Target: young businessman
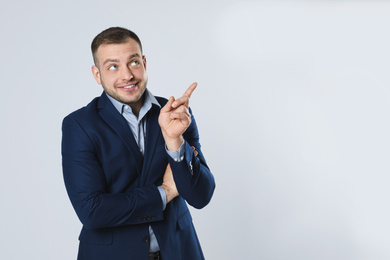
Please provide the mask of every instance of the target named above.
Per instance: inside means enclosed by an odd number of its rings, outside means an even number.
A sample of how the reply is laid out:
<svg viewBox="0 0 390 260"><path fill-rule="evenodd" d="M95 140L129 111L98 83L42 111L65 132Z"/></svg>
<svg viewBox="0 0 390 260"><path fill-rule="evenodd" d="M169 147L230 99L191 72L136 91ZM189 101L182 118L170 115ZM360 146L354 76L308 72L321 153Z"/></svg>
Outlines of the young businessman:
<svg viewBox="0 0 390 260"><path fill-rule="evenodd" d="M211 199L215 186L214 179L202 154L197 127L189 106L190 97L196 87L196 83L192 84L182 97L166 99L153 96L147 88L146 58L143 54L141 42L136 34L124 28L114 27L106 30L97 35L91 45L94 62L92 73L98 84L102 85L104 90L101 96L94 99L86 106L68 115L63 121L62 155L64 180L70 200L83 226L80 236L78 259L98 260L145 259L182 260L204 259L187 204L199 209L207 205Z"/></svg>

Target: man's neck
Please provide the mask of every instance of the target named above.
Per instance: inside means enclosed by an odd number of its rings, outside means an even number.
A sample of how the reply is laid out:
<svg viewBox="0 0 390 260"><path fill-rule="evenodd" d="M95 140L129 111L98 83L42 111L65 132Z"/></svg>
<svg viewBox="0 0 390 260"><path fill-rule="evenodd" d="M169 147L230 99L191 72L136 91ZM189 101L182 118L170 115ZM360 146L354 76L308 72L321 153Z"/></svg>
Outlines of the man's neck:
<svg viewBox="0 0 390 260"><path fill-rule="evenodd" d="M144 93L141 98L137 102L133 103L127 104L128 105L131 107L133 113L137 118L139 117L139 113L145 101L145 93Z"/></svg>

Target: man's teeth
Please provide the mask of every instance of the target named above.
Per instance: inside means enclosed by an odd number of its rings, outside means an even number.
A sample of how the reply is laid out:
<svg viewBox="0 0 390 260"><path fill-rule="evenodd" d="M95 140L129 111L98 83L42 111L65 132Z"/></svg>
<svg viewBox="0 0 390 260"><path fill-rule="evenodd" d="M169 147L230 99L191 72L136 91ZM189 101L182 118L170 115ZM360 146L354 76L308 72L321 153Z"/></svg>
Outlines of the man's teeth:
<svg viewBox="0 0 390 260"><path fill-rule="evenodd" d="M136 85L132 85L128 86L126 86L123 88L129 89L134 87Z"/></svg>

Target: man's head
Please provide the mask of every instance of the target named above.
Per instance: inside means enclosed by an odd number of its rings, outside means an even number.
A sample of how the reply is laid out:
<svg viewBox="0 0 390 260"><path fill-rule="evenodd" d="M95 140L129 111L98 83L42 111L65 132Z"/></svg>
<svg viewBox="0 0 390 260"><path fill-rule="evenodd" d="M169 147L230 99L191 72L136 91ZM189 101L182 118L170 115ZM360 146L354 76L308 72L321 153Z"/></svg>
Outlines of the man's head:
<svg viewBox="0 0 390 260"><path fill-rule="evenodd" d="M140 40L138 36L132 31L125 28L119 27L112 27L103 31L96 36L93 40L91 44L91 49L95 65L98 66L98 62L97 60L96 53L98 49L101 45L110 44L117 44L126 42L129 38L134 40L138 43L142 54L142 45Z"/></svg>
<svg viewBox="0 0 390 260"><path fill-rule="evenodd" d="M102 85L106 93L115 99L132 107L134 113L137 114L143 103L147 82L146 63L146 59L142 52L141 42L136 34L124 28L114 27L106 30L96 36L92 43L91 47L95 64L92 68L93 75L98 84Z"/></svg>

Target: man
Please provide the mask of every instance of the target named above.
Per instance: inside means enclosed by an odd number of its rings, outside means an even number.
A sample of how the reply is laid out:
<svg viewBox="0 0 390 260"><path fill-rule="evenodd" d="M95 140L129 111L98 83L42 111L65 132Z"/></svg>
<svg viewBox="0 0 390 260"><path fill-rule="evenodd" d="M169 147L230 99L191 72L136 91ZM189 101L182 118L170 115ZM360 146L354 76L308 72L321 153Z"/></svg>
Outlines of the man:
<svg viewBox="0 0 390 260"><path fill-rule="evenodd" d="M197 126L189 108L189 99L197 84L192 84L181 98L176 99L172 97L168 100L153 96L147 88L146 58L143 54L141 42L136 34L124 28L114 27L101 32L93 41L91 47L94 60L92 71L94 77L104 90L103 94L84 107L65 117L62 128L63 134L62 142L63 174L67 191L73 206L83 226L80 236L78 259L104 260L141 259L187 260L204 258L186 202L192 206L199 209L207 205L211 199L215 186L214 179L207 165L200 148Z"/></svg>

